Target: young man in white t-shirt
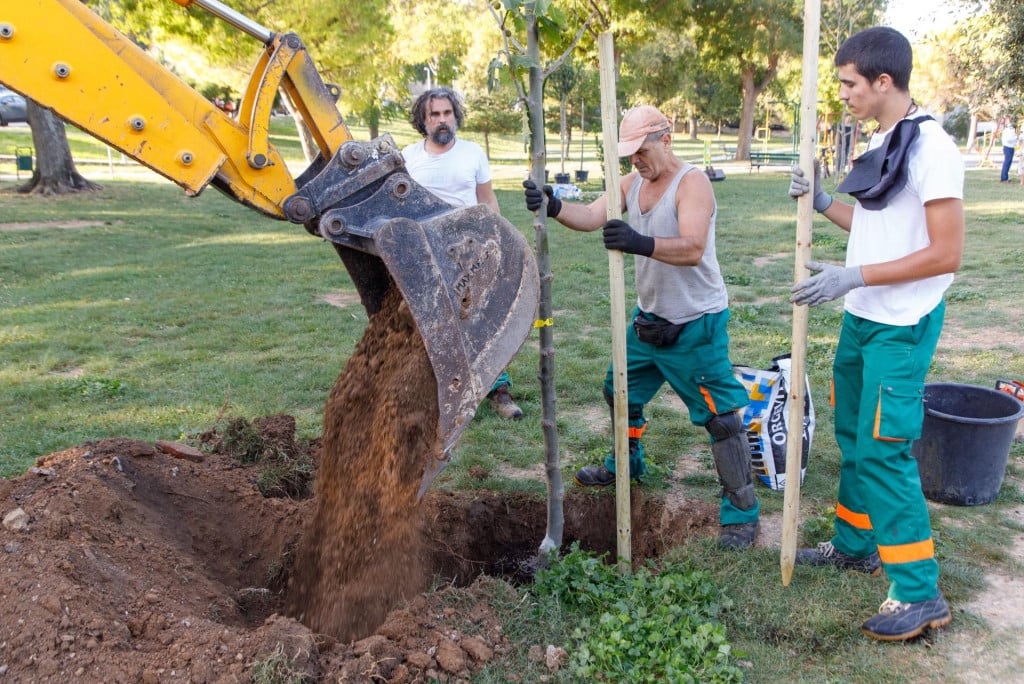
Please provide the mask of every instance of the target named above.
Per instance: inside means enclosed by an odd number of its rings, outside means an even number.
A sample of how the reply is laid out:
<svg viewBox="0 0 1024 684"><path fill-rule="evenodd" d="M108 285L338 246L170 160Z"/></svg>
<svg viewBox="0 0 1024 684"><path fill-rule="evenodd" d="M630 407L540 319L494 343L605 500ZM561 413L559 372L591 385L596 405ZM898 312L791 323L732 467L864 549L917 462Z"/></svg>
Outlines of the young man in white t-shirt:
<svg viewBox="0 0 1024 684"><path fill-rule="evenodd" d="M890 582L888 597L877 614L862 624L863 633L880 640L901 641L950 623L951 612L939 588L929 514L910 445L922 433L924 380L942 328L945 307L943 296L960 264L964 244L963 161L954 143L935 120L922 120L908 89L913 55L907 38L889 27L873 27L848 38L835 55L841 97L857 120L875 120L879 126L846 180L858 173L861 184L849 190L857 200L852 206L821 191L819 178L814 179L813 206L834 224L850 233L845 267L810 261L808 268L819 273L793 286L792 302L813 306L845 296L845 312L833 367L835 434L842 456L834 537L815 548L797 551L797 564L826 565L877 575L883 565ZM811 182L795 167L789 194L796 197L811 191ZM890 161L883 175L879 158ZM873 179L868 171L874 162L877 167Z"/></svg>
<svg viewBox="0 0 1024 684"><path fill-rule="evenodd" d="M475 143L457 138L457 131L463 124L465 114L461 99L450 87L438 87L426 91L417 98L411 110L410 123L425 139L405 147L402 152L409 173L413 180L441 199L456 207L485 204L500 215L498 202L492 186L490 169L486 155L480 146ZM523 412L510 396L511 383L507 371L503 371L488 394L490 405L497 415L504 419L521 419Z"/></svg>

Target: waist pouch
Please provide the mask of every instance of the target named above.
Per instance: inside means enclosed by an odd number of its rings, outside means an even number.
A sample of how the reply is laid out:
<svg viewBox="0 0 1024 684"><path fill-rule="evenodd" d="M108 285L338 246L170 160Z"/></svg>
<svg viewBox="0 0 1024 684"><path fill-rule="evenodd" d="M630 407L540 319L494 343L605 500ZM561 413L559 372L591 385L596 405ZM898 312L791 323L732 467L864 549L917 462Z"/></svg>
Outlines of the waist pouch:
<svg viewBox="0 0 1024 684"><path fill-rule="evenodd" d="M651 320L640 314L633 318L633 327L640 341L657 346L669 346L675 343L686 324L675 324L663 319Z"/></svg>

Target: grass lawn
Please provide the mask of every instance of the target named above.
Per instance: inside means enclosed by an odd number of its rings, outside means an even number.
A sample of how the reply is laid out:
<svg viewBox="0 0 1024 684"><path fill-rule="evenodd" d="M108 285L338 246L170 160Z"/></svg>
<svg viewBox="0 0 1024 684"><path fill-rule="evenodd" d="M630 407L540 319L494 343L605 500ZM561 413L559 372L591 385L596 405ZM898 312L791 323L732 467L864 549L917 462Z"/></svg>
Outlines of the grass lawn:
<svg viewBox="0 0 1024 684"><path fill-rule="evenodd" d="M271 221L210 190L190 200L173 184L125 168L79 167L104 188L96 193L50 199L15 195L14 161L0 162L0 477L19 475L39 456L109 435L146 439L186 439L208 428L224 413L249 417L285 413L296 416L301 436L317 436L326 396L366 325L366 317L348 275L332 249L292 224ZM1019 574L1023 570L1008 545L1024 531L1024 444L1016 443L998 501L982 507L932 506L943 590L955 609L954 625L927 642L882 646L860 636L856 627L884 598L884 580L798 568L790 588L780 587L777 549L722 555L710 540L691 543L677 552L710 574L735 603L724 619L733 648L745 653L747 681L878 682L962 680L972 668L972 647L1020 663L1021 643L992 628L968 606L985 590L985 573L997 569ZM963 266L948 294L946 325L929 379L991 387L998 378L1024 379L1020 294L1024 289L1024 186L997 184L997 169L970 169L966 192L968 234ZM792 279L795 210L785 174L766 170L758 173L737 172L714 186L720 208L717 248L730 295L733 363L762 367L790 347L791 315L787 288ZM558 433L566 482L576 468L603 457L611 438L600 384L610 356L608 259L597 235L571 232L552 222L549 235L554 291ZM433 486L544 492L536 334L513 360L509 371L526 420L503 423L484 405L456 448L455 460ZM811 309L807 366L817 415L816 432L802 498L803 543L828 538L839 466L827 391L841 313L836 303ZM688 496L712 501L717 493L704 431L691 425L680 402L664 391L651 403L645 440L652 473L643 486L655 492L667 490L682 454L698 463L682 480ZM492 141L497 192L503 213L532 240L534 233L517 184L525 172L520 140ZM842 261L845 234L818 218L815 225L815 259ZM555 617L529 625L534 643L554 643L573 626ZM106 147L72 134L74 155L106 162ZM783 495L758 488L765 516L779 515ZM0 130L0 153L24 143L25 128ZM295 157L299 142L276 128L274 142ZM415 139L407 123L393 125L399 145ZM688 144L679 153L699 162L704 143ZM584 156L593 180L599 171L592 148ZM491 474L481 481L467 474L477 464ZM633 300L631 260L627 259L627 299Z"/></svg>

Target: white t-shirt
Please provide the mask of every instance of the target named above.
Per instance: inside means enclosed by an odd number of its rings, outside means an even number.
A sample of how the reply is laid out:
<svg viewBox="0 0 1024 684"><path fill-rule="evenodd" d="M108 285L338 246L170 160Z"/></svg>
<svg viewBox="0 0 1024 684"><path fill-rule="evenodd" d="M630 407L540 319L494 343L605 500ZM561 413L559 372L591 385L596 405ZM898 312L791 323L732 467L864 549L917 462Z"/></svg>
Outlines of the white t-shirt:
<svg viewBox="0 0 1024 684"><path fill-rule="evenodd" d="M425 149L425 141L421 140L406 147L402 152L410 176L418 183L445 201L457 207L478 205L477 194L477 185L489 182L491 178L488 160L481 147L475 143L456 138L455 144L443 154L437 155L428 153Z"/></svg>
<svg viewBox="0 0 1024 684"><path fill-rule="evenodd" d="M963 199L964 167L962 156L954 143L937 121L925 121L920 124L920 134L908 151L908 178L906 186L892 198L884 209L870 211L856 202L847 249L847 266L858 266L895 260L926 247L929 243L924 207L925 202L946 198ZM845 298L845 310L859 317L887 325L913 325L940 303L945 291L953 281L953 273L896 284L861 287L850 291ZM873 136L868 145L871 150L886 143L890 130L887 134Z"/></svg>
<svg viewBox="0 0 1024 684"><path fill-rule="evenodd" d="M1018 141L1018 136L1014 126L1009 124L1004 127L1002 135L1002 145L1005 147L1015 147Z"/></svg>

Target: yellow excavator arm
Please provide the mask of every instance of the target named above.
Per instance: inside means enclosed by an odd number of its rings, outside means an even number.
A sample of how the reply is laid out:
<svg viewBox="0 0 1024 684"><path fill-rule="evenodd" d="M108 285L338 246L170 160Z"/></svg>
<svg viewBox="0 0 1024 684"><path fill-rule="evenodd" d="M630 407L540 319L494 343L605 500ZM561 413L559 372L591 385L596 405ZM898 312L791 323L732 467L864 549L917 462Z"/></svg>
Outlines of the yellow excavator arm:
<svg viewBox="0 0 1024 684"><path fill-rule="evenodd" d="M325 159L330 159L351 136L328 90L296 35L275 34L252 23L243 24L249 33L264 40L266 47L255 67L243 97L237 120L230 117L77 0L25 0L8 4L0 13L0 80L174 182L194 196L211 182L242 202L272 216L283 218L283 202L296 191L296 183L280 155L269 142L269 124L274 97L282 88L299 108ZM218 2L177 0L182 5L198 4L224 15L241 17Z"/></svg>
<svg viewBox="0 0 1024 684"><path fill-rule="evenodd" d="M441 459L426 468L420 494L450 457L450 450L479 404L531 331L539 294L536 265L526 240L510 223L484 206L454 208L421 187L406 172L403 158L389 135L367 142L354 141L336 106L337 91L324 83L297 35L273 33L215 0L173 0L179 4L207 10L265 45L251 74L236 119L226 114L77 0L6 0L0 8L0 81L196 195L210 183L238 201L269 216L304 225L309 233L332 243L349 272L370 315L378 311L388 289L397 287L411 310L437 379ZM271 111L277 92L284 92L319 146L319 156L298 177L292 175L278 151L268 142Z"/></svg>

